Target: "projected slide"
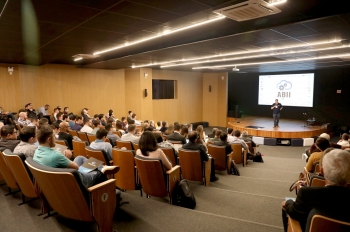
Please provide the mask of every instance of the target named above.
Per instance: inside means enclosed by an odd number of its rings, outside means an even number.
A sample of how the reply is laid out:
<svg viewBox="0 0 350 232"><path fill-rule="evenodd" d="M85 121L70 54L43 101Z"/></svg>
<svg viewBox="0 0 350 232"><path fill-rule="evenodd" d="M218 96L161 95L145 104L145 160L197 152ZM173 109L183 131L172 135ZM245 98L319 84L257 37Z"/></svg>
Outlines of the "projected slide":
<svg viewBox="0 0 350 232"><path fill-rule="evenodd" d="M286 106L313 107L314 78L314 73L307 73L303 74L295 74L273 75L259 75L259 92L258 105L272 105L277 98L283 106Z"/></svg>

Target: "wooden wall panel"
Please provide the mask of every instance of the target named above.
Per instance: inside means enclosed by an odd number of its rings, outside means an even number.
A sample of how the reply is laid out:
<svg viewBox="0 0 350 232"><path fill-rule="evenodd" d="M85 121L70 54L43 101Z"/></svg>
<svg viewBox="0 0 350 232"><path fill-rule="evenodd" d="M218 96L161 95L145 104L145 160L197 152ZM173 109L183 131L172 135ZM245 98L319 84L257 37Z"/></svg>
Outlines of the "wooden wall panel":
<svg viewBox="0 0 350 232"><path fill-rule="evenodd" d="M153 70L153 79L177 80L177 99L153 100L153 119L156 121L161 121L165 120L171 123L177 121L181 123L189 123L198 121L202 121L202 74L197 72L183 72L179 71L159 70Z"/></svg>
<svg viewBox="0 0 350 232"><path fill-rule="evenodd" d="M129 69L125 70L125 90L126 88L125 95L125 106L126 110L125 114L126 116L129 110L130 110L134 112L137 116L138 119L142 119L141 115L141 101L140 99L142 96L140 81L140 70L138 69Z"/></svg>
<svg viewBox="0 0 350 232"><path fill-rule="evenodd" d="M140 98L141 102L141 106L140 119L147 120L145 119L152 120L153 118L153 110L152 91L152 80L153 72L151 68L141 68L140 71L140 80L141 96ZM147 90L147 96L146 98L144 92L146 88ZM145 73L147 73L147 77L146 78Z"/></svg>
<svg viewBox="0 0 350 232"><path fill-rule="evenodd" d="M10 75L8 71L7 66L0 66L0 81L1 85L0 92L0 106L1 106L3 110L7 111L18 112L18 111L20 104L20 87L18 67L16 66L14 67L14 71L12 75Z"/></svg>

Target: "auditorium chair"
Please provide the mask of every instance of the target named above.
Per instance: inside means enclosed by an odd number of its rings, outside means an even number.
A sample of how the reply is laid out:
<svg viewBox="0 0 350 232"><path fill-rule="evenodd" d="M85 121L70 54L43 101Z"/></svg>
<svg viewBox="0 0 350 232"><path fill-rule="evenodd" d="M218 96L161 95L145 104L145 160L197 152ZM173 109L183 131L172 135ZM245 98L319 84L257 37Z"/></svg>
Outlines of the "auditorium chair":
<svg viewBox="0 0 350 232"><path fill-rule="evenodd" d="M245 150L243 150L243 148L241 144L237 144L233 143L235 144L231 144L232 151L231 156L232 160L234 160L236 164L242 164L243 166L243 168L246 164L247 160L247 151Z"/></svg>
<svg viewBox="0 0 350 232"><path fill-rule="evenodd" d="M39 164L30 157L25 161L30 170L52 208L58 213L65 217L80 221L97 222L99 232L113 232L113 218L116 205L115 179L110 179L101 183L88 188L85 187L82 183L80 175L76 169L64 169L45 166Z"/></svg>
<svg viewBox="0 0 350 232"><path fill-rule="evenodd" d="M78 135L77 131L73 130L69 130L69 134L73 136L73 137L76 136L78 137Z"/></svg>
<svg viewBox="0 0 350 232"><path fill-rule="evenodd" d="M85 152L86 143L83 141L78 141L72 140L73 149L73 153L75 157L80 156L85 156L86 158L86 150Z"/></svg>
<svg viewBox="0 0 350 232"><path fill-rule="evenodd" d="M86 133L84 132L79 132L78 130L77 134L78 132L78 137L83 141L87 142L89 145L90 143Z"/></svg>
<svg viewBox="0 0 350 232"><path fill-rule="evenodd" d="M14 194L15 193L19 192L17 182L8 164L7 163L3 154L3 151L0 151L0 171L4 180L5 180L6 184L8 187L8 192L5 196ZM14 192L11 190L15 189L18 190Z"/></svg>
<svg viewBox="0 0 350 232"><path fill-rule="evenodd" d="M122 136L121 132L119 131L114 131L113 133L117 135L121 138Z"/></svg>
<svg viewBox="0 0 350 232"><path fill-rule="evenodd" d="M131 142L127 141L116 141L117 143L117 148L121 148L120 149L124 147L127 149L125 150L134 150L132 145Z"/></svg>
<svg viewBox="0 0 350 232"><path fill-rule="evenodd" d="M176 144L182 144L182 142L181 141L177 141L167 140L169 143Z"/></svg>
<svg viewBox="0 0 350 232"><path fill-rule="evenodd" d="M165 172L161 159L154 159L141 157L136 155L134 158L139 176L142 187L142 190L146 193L147 199L149 196L158 197L169 197L169 203L172 204L173 193L177 185L180 180L180 168L178 165L174 166L171 170Z"/></svg>
<svg viewBox="0 0 350 232"><path fill-rule="evenodd" d="M249 141L247 142L246 143L248 147L250 152L254 154L256 154L256 147L252 147L252 142Z"/></svg>
<svg viewBox="0 0 350 232"><path fill-rule="evenodd" d="M141 187L139 179L137 170L135 164L134 155L135 157L135 152L132 150L124 150L112 148L112 152L113 164L119 166L120 168L119 172L113 175L116 180L115 184L119 189L124 190L140 190L140 193L142 197L142 187Z"/></svg>
<svg viewBox="0 0 350 232"><path fill-rule="evenodd" d="M37 199L38 197L37 193L35 192L35 188L32 180L32 176L30 172L26 167L24 162L26 158L25 155L21 154L15 154L11 152L11 151L7 149L7 150L3 151L3 155L8 165L8 166L12 173L22 193L22 203L18 204L21 205L30 202ZM25 197L33 198L35 198L29 201L26 201Z"/></svg>
<svg viewBox="0 0 350 232"><path fill-rule="evenodd" d="M87 136L90 144L96 140L96 135L95 134L91 134L87 133Z"/></svg>
<svg viewBox="0 0 350 232"><path fill-rule="evenodd" d="M22 128L21 125L16 123L15 125L17 130L20 131L21 131Z"/></svg>
<svg viewBox="0 0 350 232"><path fill-rule="evenodd" d="M63 140L55 139L55 143L62 145L62 146L66 146L68 149L68 142L65 140Z"/></svg>
<svg viewBox="0 0 350 232"><path fill-rule="evenodd" d="M176 155L174 148L170 147L159 147L164 153L167 157L170 162L171 162L173 166L178 164L179 163L177 158Z"/></svg>
<svg viewBox="0 0 350 232"><path fill-rule="evenodd" d="M135 151L137 151L139 149L139 145L134 143L132 143L132 145Z"/></svg>
<svg viewBox="0 0 350 232"><path fill-rule="evenodd" d="M215 160L215 170L222 171L227 170L228 174L229 173L229 169L228 164L229 166L228 159L230 155L226 155L226 147L224 146L217 146L212 144L208 144L208 154L210 154Z"/></svg>
<svg viewBox="0 0 350 232"><path fill-rule="evenodd" d="M84 148L86 149L85 150L87 158L93 157L94 158L103 162L105 166L106 165L113 165L113 160L109 160L108 156L105 150L99 149L94 149L88 146Z"/></svg>
<svg viewBox="0 0 350 232"><path fill-rule="evenodd" d="M201 161L200 153L199 151L187 150L181 148L178 150L179 156L179 161L181 168L182 178L185 179L193 181L199 181L204 183L204 186L209 186L210 184L211 165L212 159L209 157L208 161Z"/></svg>

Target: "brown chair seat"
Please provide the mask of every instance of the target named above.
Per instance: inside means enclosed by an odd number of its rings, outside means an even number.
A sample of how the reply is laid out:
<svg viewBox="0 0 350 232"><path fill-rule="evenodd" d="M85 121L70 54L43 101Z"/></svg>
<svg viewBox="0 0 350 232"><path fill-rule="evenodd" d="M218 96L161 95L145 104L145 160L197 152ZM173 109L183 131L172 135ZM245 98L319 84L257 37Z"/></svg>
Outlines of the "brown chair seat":
<svg viewBox="0 0 350 232"><path fill-rule="evenodd" d="M85 152L86 143L83 141L78 141L72 140L73 148L73 152L75 157L80 156L85 156L86 158L86 150Z"/></svg>
<svg viewBox="0 0 350 232"><path fill-rule="evenodd" d="M84 148L86 149L85 150L87 158L94 157L94 158L103 162L104 162L105 165L111 165L113 164L113 160L109 160L109 158L106 152L103 150L94 149L88 146Z"/></svg>
<svg viewBox="0 0 350 232"><path fill-rule="evenodd" d="M234 160L236 164L242 164L243 166L243 168L246 164L247 158L247 151L243 150L245 151L242 150L242 145L240 144L233 143L232 145L231 143L232 151L231 156L232 160Z"/></svg>
<svg viewBox="0 0 350 232"><path fill-rule="evenodd" d="M217 146L212 144L208 144L208 154L210 154L215 160L215 170L222 171L226 170L229 171L228 164L229 164L228 160L228 156L230 156L231 155L226 155L226 147L224 146Z"/></svg>
<svg viewBox="0 0 350 232"><path fill-rule="evenodd" d="M125 150L134 150L131 142L127 141L116 141L117 143L117 148L121 148L120 149L124 147L127 149Z"/></svg>
<svg viewBox="0 0 350 232"><path fill-rule="evenodd" d="M95 134L91 134L87 133L87 136L90 144L96 140L96 135Z"/></svg>
<svg viewBox="0 0 350 232"><path fill-rule="evenodd" d="M86 143L90 144L87 134L84 132L80 132L78 131L77 133L79 138L83 141L88 142Z"/></svg>
<svg viewBox="0 0 350 232"><path fill-rule="evenodd" d="M4 154L3 156L3 151L0 151L0 171L4 180L5 180L6 184L8 187L8 191L9 191L7 195L11 194L12 193L12 189L17 189L19 188L17 184L17 182L8 164L5 159Z"/></svg>
<svg viewBox="0 0 350 232"><path fill-rule="evenodd" d="M178 160L176 156L175 151L172 147L160 147L160 148L164 153L167 157L170 162L171 162L173 166L178 164Z"/></svg>

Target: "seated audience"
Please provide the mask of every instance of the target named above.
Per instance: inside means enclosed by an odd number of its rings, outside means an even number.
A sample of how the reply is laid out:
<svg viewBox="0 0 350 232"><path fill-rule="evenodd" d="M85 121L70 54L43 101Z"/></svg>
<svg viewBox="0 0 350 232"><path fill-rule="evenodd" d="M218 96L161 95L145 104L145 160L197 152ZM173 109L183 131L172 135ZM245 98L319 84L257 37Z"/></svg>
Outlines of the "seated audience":
<svg viewBox="0 0 350 232"><path fill-rule="evenodd" d="M350 195L350 189L346 187L350 180L350 157L348 152L338 149L334 149L326 154L323 158L321 170L325 179L326 184L325 187L302 187L298 193L295 201L291 200L285 201L282 202L282 218L285 232L287 231L288 225L287 213L292 218L298 221L303 231L305 231L306 224L309 214L312 209L316 209L320 213L337 220L350 222L350 215L348 211L350 206L350 202L348 199Z"/></svg>
<svg viewBox="0 0 350 232"><path fill-rule="evenodd" d="M26 125L30 124L30 120L27 119L27 112L21 112L19 113L18 124L22 126L28 126Z"/></svg>
<svg viewBox="0 0 350 232"><path fill-rule="evenodd" d="M106 123L106 117L105 119L104 114L99 114L98 117L101 122L102 126L104 126L108 123Z"/></svg>
<svg viewBox="0 0 350 232"><path fill-rule="evenodd" d="M316 141L315 145L319 152L313 152L309 158L307 163L306 166L306 170L309 172L313 172L313 165L315 162L319 162L322 156L324 150L325 150L330 147L329 141L325 138L321 137L319 137Z"/></svg>
<svg viewBox="0 0 350 232"><path fill-rule="evenodd" d="M187 140L188 136L189 131L187 126L183 126L181 129L181 130L180 134L186 138Z"/></svg>
<svg viewBox="0 0 350 232"><path fill-rule="evenodd" d="M228 137L226 133L221 133L220 136L220 141L216 141L215 140L214 145L219 146L225 146L226 154L230 154L232 152L232 148L230 144L227 143L227 137Z"/></svg>
<svg viewBox="0 0 350 232"><path fill-rule="evenodd" d="M186 144L186 138L180 134L180 126L181 125L177 124L175 125L174 126L174 131L173 133L168 135L167 138L167 140L172 141L179 141L183 144Z"/></svg>
<svg viewBox="0 0 350 232"><path fill-rule="evenodd" d="M132 124L131 123L128 127L128 133L123 135L122 134L121 141L129 141L133 143L138 144L139 142L140 137L135 136L136 129L136 125Z"/></svg>
<svg viewBox="0 0 350 232"><path fill-rule="evenodd" d="M92 124L91 119L86 117L84 120L84 125L81 129L80 132L90 133L94 130L91 128Z"/></svg>
<svg viewBox="0 0 350 232"><path fill-rule="evenodd" d="M205 135L203 126L202 125L198 125L200 126L197 126L196 130L199 136L199 140L198 138L197 143L199 143L203 145L205 148L207 152L206 142L205 139Z"/></svg>
<svg viewBox="0 0 350 232"><path fill-rule="evenodd" d="M70 128L73 130L80 131L82 127L83 121L83 120L82 116L76 116L75 122L73 126L73 127Z"/></svg>
<svg viewBox="0 0 350 232"><path fill-rule="evenodd" d="M73 114L72 114L68 116L70 117L69 118L68 122L71 129L72 129L75 124L75 121L77 116Z"/></svg>
<svg viewBox="0 0 350 232"><path fill-rule="evenodd" d="M48 104L46 104L46 105L39 108L38 110L38 114L41 113L42 113L43 116L49 115L48 110L50 109L50 105Z"/></svg>
<svg viewBox="0 0 350 232"><path fill-rule="evenodd" d="M253 141L251 137L248 136L248 132L247 131L243 131L241 137L243 141L247 142L251 142L252 148L253 149L249 152L254 153L254 147L256 147L256 145L254 141Z"/></svg>
<svg viewBox="0 0 350 232"><path fill-rule="evenodd" d="M73 145L72 143L73 137L70 133L69 135L69 124L66 122L61 122L59 125L60 130L58 134L58 139L61 140L66 140L68 144L68 148L71 150L73 150Z"/></svg>
<svg viewBox="0 0 350 232"><path fill-rule="evenodd" d="M36 128L31 126L28 126L21 129L20 134L19 136L21 141L20 142L15 148L13 152L17 154L21 153L25 155L27 157L33 157L35 152L37 148L37 145L34 144L37 142L36 135Z"/></svg>
<svg viewBox="0 0 350 232"><path fill-rule="evenodd" d="M184 147L181 148L188 150L196 150L200 152L201 161L208 161L208 156L206 150L206 149L202 144L198 143L198 141L200 138L197 132L195 131L191 132L188 134L189 142L182 146ZM212 182L218 180L218 179L215 175L215 160L216 159L212 158L211 169L211 174L210 181Z"/></svg>
<svg viewBox="0 0 350 232"><path fill-rule="evenodd" d="M60 131L59 124L57 122L53 122L55 123L52 123L53 132L56 139L58 139L58 135Z"/></svg>
<svg viewBox="0 0 350 232"><path fill-rule="evenodd" d="M28 118L37 117L37 113L36 112L33 108L32 103L28 103L25 107L27 114L27 116Z"/></svg>
<svg viewBox="0 0 350 232"><path fill-rule="evenodd" d="M111 118L110 117L114 119L114 116L113 111L114 110L110 109L107 115L107 118Z"/></svg>
<svg viewBox="0 0 350 232"><path fill-rule="evenodd" d="M164 133L165 135L169 135L173 133L174 131L174 125L172 124L170 124L167 129Z"/></svg>
<svg viewBox="0 0 350 232"><path fill-rule="evenodd" d="M168 160L166 156L162 150L158 148L157 142L152 132L146 131L141 135L141 137L139 141L139 148L136 152L136 155L147 158L153 158L160 159L162 162L165 169L165 170L169 170L173 167L172 166L171 162Z"/></svg>
<svg viewBox="0 0 350 232"><path fill-rule="evenodd" d="M57 121L57 114L61 111L57 108L54 108L53 114L54 120L55 121Z"/></svg>
<svg viewBox="0 0 350 232"><path fill-rule="evenodd" d="M132 111L128 111L128 112L127 120L128 124L132 124L130 122L132 119L133 112Z"/></svg>
<svg viewBox="0 0 350 232"><path fill-rule="evenodd" d="M213 127L212 132L211 134L208 134L208 138L214 138L217 130L218 130L218 128L214 128Z"/></svg>
<svg viewBox="0 0 350 232"><path fill-rule="evenodd" d="M141 126L141 131L137 133L140 135L145 131L150 128L148 123L142 123Z"/></svg>
<svg viewBox="0 0 350 232"><path fill-rule="evenodd" d="M336 144L343 146L349 146L349 135L346 133L345 132L342 136L342 139L338 141L338 143Z"/></svg>
<svg viewBox="0 0 350 232"><path fill-rule="evenodd" d="M91 119L91 118L88 113L89 109L87 108L83 108L81 112L81 115L83 118L85 122L85 119Z"/></svg>
<svg viewBox="0 0 350 232"><path fill-rule="evenodd" d="M0 121L2 121L2 122L7 124L11 124L11 122L9 120L10 117L12 119L12 123L15 123L15 119L14 114L15 114L17 113L13 113L8 111L4 111L0 105Z"/></svg>
<svg viewBox="0 0 350 232"><path fill-rule="evenodd" d="M95 121L95 120L99 120L98 114L96 114L93 116L92 123L96 122Z"/></svg>
<svg viewBox="0 0 350 232"><path fill-rule="evenodd" d="M149 127L153 130L157 129L156 128L155 125L154 120L150 120L149 123Z"/></svg>
<svg viewBox="0 0 350 232"><path fill-rule="evenodd" d="M243 149L246 151L247 151L247 159L252 159L256 156L250 152L249 149L248 145L241 139L240 138L241 133L240 132L239 130L235 130L234 133L233 139L230 141L233 141L229 144L241 144Z"/></svg>
<svg viewBox="0 0 350 232"><path fill-rule="evenodd" d="M16 130L14 125L4 125L1 129L0 149L8 149L12 151L13 152L15 148L20 142L20 140L17 140L17 135Z"/></svg>
<svg viewBox="0 0 350 232"><path fill-rule="evenodd" d="M59 125L63 120L63 114L64 113L60 112L58 113L57 113L56 117L57 119L56 121Z"/></svg>
<svg viewBox="0 0 350 232"><path fill-rule="evenodd" d="M69 107L64 107L63 114L67 115L71 114L69 112Z"/></svg>
<svg viewBox="0 0 350 232"><path fill-rule="evenodd" d="M159 121L157 121L156 126L155 130L156 129L158 132L161 128L161 122Z"/></svg>
<svg viewBox="0 0 350 232"><path fill-rule="evenodd" d="M223 132L221 131L223 130L216 130L215 135L215 137L208 140L212 142L221 141L220 136Z"/></svg>
<svg viewBox="0 0 350 232"><path fill-rule="evenodd" d="M141 122L140 121L136 119L136 114L133 113L131 118L130 122L134 121L135 122L131 124L135 124L136 126L140 126L141 124Z"/></svg>
<svg viewBox="0 0 350 232"><path fill-rule="evenodd" d="M44 125L48 125L49 122L47 118L41 118L38 123L38 128L42 127Z"/></svg>
<svg viewBox="0 0 350 232"><path fill-rule="evenodd" d="M235 141L233 134L233 128L228 128L227 131L228 138L228 142L229 144L233 143L234 139Z"/></svg>
<svg viewBox="0 0 350 232"><path fill-rule="evenodd" d="M122 129L126 130L128 127L128 122L126 118L127 117L122 117L121 119L122 125Z"/></svg>
<svg viewBox="0 0 350 232"><path fill-rule="evenodd" d="M36 117L32 117L34 118L30 118L30 122L27 126L33 127L37 128L39 124L38 123L38 118Z"/></svg>
<svg viewBox="0 0 350 232"><path fill-rule="evenodd" d="M126 134L125 133L124 129L123 131L123 126L121 121L118 120L116 123L116 128L115 128L117 132L118 130L121 134L122 135Z"/></svg>
<svg viewBox="0 0 350 232"><path fill-rule="evenodd" d="M107 137L110 141L113 147L116 146L116 141L121 141L121 138L117 135L113 133L113 129L112 124L108 123L109 124L106 124L105 128L107 132L108 132Z"/></svg>
<svg viewBox="0 0 350 232"><path fill-rule="evenodd" d="M35 152L33 160L38 163L42 165L51 167L56 168L67 168L79 170L79 168L87 159L82 156L77 156L74 160L74 162L70 161L68 155L65 156L52 148L55 146L55 138L53 134L52 127L45 125L41 129L37 130L37 138L39 142L39 147ZM81 176L82 181L85 187L87 188L107 180L106 174L111 174L115 173L120 169L116 166L99 166L98 170L87 173L78 172Z"/></svg>
<svg viewBox="0 0 350 232"><path fill-rule="evenodd" d="M167 124L167 123L168 122L164 121L162 122L162 126L159 130L163 133L166 133L164 132L168 129Z"/></svg>
<svg viewBox="0 0 350 232"><path fill-rule="evenodd" d="M102 124L100 120L98 119L93 122L94 128L90 133L92 134L96 134L97 131L101 128L102 128Z"/></svg>
<svg viewBox="0 0 350 232"><path fill-rule="evenodd" d="M106 142L105 141L107 137L108 133L106 129L101 128L97 131L96 136L96 140L94 141L90 144L90 147L94 149L104 150L107 154L109 160L112 160L112 146L110 143Z"/></svg>
<svg viewBox="0 0 350 232"><path fill-rule="evenodd" d="M315 150L316 149L317 149L315 145L315 143L310 147L311 148L305 151L305 152L308 157L310 157L310 156ZM332 147L341 149L342 147L342 146L332 142L330 142L330 146ZM322 133L319 137L326 138L329 142L330 140L330 136L326 133ZM307 158L306 163L308 160Z"/></svg>

